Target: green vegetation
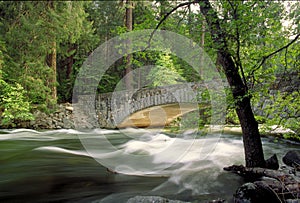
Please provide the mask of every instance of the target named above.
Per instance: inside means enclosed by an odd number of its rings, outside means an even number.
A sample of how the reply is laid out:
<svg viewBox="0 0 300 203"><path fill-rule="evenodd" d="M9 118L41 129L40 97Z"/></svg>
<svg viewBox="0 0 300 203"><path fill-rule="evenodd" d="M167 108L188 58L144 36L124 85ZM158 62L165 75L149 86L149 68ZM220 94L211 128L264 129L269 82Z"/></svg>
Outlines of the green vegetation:
<svg viewBox="0 0 300 203"><path fill-rule="evenodd" d="M171 54L166 53L165 54L161 54L157 57L156 66L150 70L150 71L147 78L151 82L150 86L156 87L159 86L163 86L168 85L177 84L181 82L184 82L185 80L181 75L178 70L181 70L178 68L176 69L173 61L170 55Z"/></svg>
<svg viewBox="0 0 300 203"><path fill-rule="evenodd" d="M7 126L12 125L16 122L33 119L32 112L37 109L48 112L54 109L57 103L71 102L74 81L83 62L94 49L106 41L122 33L127 32L131 22L133 30L153 29L165 15L182 2L158 0L154 1L69 1L0 1L0 106L1 126ZM226 43L226 47L247 91L245 95L238 99L232 93L232 87L228 87L228 102L227 123L239 124L239 119L235 111L236 105L245 98L250 99L252 106L256 113L255 117L258 122L267 126L279 125L292 130L295 134L285 135L294 139L299 139L300 130L299 123L300 106L299 85L299 65L300 50L299 41L296 36L299 32L299 2L263 1L219 1L211 3L217 15ZM184 61L167 50L165 53L145 51L132 54L128 63L129 58L125 56L111 66L99 83L98 92L112 92L125 75L129 68L134 71L144 66L155 65L151 70L139 74L145 78L134 79L131 83L134 87L155 86L202 80L199 74ZM216 64L225 80L226 71L221 68L222 64L217 52L223 48L216 41L217 37L212 34L209 22L209 13L205 15L200 8L202 4L194 3L183 6L175 11L166 18L159 28L172 31L185 36L202 46ZM132 12L133 20L125 22L128 9ZM201 120L199 125L204 126L207 121ZM294 86L294 89L284 89L288 86Z"/></svg>
<svg viewBox="0 0 300 203"><path fill-rule="evenodd" d="M30 104L27 100L26 102L25 95L24 97L25 92L21 85L17 83L13 86L8 84L0 78L0 90L1 88L0 94L1 110L1 114L2 118L1 121L1 125L7 126L12 125L12 127L14 127L14 123L24 120L32 120L33 118L32 114L30 112Z"/></svg>

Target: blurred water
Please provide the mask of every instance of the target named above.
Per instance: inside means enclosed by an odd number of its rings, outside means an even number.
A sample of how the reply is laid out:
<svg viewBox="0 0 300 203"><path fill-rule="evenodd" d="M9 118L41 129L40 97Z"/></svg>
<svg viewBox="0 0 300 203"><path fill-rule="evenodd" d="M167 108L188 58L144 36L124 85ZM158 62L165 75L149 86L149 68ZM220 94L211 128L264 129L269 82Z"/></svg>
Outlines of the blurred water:
<svg viewBox="0 0 300 203"><path fill-rule="evenodd" d="M240 136L223 134L215 134L204 136L199 136L188 132L181 135L172 135L140 129L129 129L120 131L112 130L96 129L87 131L65 130L57 130L37 131L25 129L0 130L0 202L112 202L125 202L130 198L137 195L157 195L179 200L198 202L204 202L208 200L220 198L226 199L230 202L235 191L243 182L240 177L222 170L224 166L235 164L243 164L244 160L242 140ZM280 158L290 149L299 149L299 145L263 138L263 144L266 157L276 152Z"/></svg>

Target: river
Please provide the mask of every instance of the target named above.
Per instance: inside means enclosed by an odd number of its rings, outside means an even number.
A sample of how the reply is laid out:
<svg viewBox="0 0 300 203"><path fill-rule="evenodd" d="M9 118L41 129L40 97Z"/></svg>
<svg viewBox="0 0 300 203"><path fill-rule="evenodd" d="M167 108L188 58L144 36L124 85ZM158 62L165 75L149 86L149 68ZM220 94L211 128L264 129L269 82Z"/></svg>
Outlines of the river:
<svg viewBox="0 0 300 203"><path fill-rule="evenodd" d="M203 136L198 135L190 131L179 135L171 134L139 129L113 130L98 129L78 131L65 129L37 131L26 129L18 129L14 130L0 130L0 202L90 202L105 203L126 202L129 198L139 195L154 195L186 201L201 202L221 198L231 202L233 193L243 183L243 179L236 175L223 171L222 167L234 164L244 164L243 146L241 136L217 133ZM263 137L263 144L266 158L276 153L281 161L281 157L290 149L300 149L298 144Z"/></svg>

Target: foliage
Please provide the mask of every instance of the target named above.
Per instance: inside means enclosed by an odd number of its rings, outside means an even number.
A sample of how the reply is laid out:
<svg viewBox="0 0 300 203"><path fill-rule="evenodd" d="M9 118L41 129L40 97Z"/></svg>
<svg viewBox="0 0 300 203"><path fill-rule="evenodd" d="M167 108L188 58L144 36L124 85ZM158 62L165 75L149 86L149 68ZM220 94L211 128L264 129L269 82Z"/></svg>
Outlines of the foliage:
<svg viewBox="0 0 300 203"><path fill-rule="evenodd" d="M156 66L151 69L147 78L150 82L150 86L156 87L157 86L162 86L176 84L184 81L184 79L176 69L170 55L167 53L165 54L161 54L158 59L156 63Z"/></svg>
<svg viewBox="0 0 300 203"><path fill-rule="evenodd" d="M272 71L269 77L275 77L272 82L268 82L268 80L266 80L255 87L256 88L253 92L253 107L261 109L262 113L260 116L266 126L281 126L287 129L294 131L294 135L288 135L288 136L300 138L299 136L300 132L299 122L300 110L299 104L300 100L299 89L299 62L297 59L299 56L299 43L295 43L295 44L285 51L274 58L270 59L272 65L266 70ZM268 129L263 130L270 130L270 128L266 128Z"/></svg>
<svg viewBox="0 0 300 203"><path fill-rule="evenodd" d="M292 129L299 135L299 127L296 122L299 122L299 94L298 90L287 92L281 88L275 88L276 84L285 77L294 73L299 73L299 64L296 65L299 54L299 49L297 43L267 58L268 55L289 43L292 40L299 29L297 22L299 21L296 8L299 8L299 3L295 3L290 7L286 7L287 3L278 1L214 1L213 4L222 20L221 27L225 30L227 42L235 64L248 87L256 119L260 123L264 123L267 125L280 125L286 128ZM236 124L240 123L234 110L235 102L229 90L227 93L228 97L227 99L228 103L227 121ZM290 85L287 82L284 86Z"/></svg>
<svg viewBox="0 0 300 203"><path fill-rule="evenodd" d="M32 120L33 116L30 112L30 104L26 99L24 95L26 93L21 85L17 83L15 85L11 85L4 81L2 77L2 69L5 64L4 63L4 56L3 51L5 51L6 50L5 45L1 40L0 42L0 124L2 125L9 126L9 125L13 126L15 122L27 120Z"/></svg>
<svg viewBox="0 0 300 203"><path fill-rule="evenodd" d="M73 85L82 64L91 52L99 45L116 36L126 32L126 28L124 24L125 14L124 1L73 1L23 1L19 2L9 1L0 1L0 47L1 115L7 123L15 120L30 119L29 111L32 106L38 106L46 111L47 107L56 102L52 97L51 92L53 87L57 87L58 97L58 102L71 102ZM263 60L269 54L290 42L299 31L299 2L267 1L225 1L217 0L211 2L221 20L221 28L225 30L227 46L236 66L239 70L248 89L256 119L260 123L268 125L279 125L293 130L299 136L299 89L287 91L275 87L286 75L299 74L299 42ZM201 80L199 73L192 68L183 60L167 52L163 53L154 51L143 51L132 54L132 69L137 70L142 67L155 66L149 70L143 69L133 78L135 87L170 85L182 82L197 82ZM198 43L219 67L216 51L218 47L214 44L203 15L196 4L192 7L184 7L176 11L166 19L160 28L181 34ZM134 30L153 29L164 16L180 2L170 1L154 0L156 1L134 1L133 16ZM125 60L119 59L106 72L99 83L99 92L112 92L125 75ZM228 88L227 93L228 108L227 115L227 122L238 124L238 119L234 109L236 103ZM48 61L54 48L57 53L57 73L50 67ZM56 82L49 79L54 77L58 78ZM200 121L201 126L209 121ZM224 74L220 69L220 73L224 78ZM200 96L208 98L206 94Z"/></svg>
<svg viewBox="0 0 300 203"><path fill-rule="evenodd" d="M1 26L1 34L7 45L7 54L6 65L3 69L5 76L5 80L11 83L16 82L23 86L26 91L26 95L32 104L51 106L57 101L52 96L53 87L57 86L56 77L56 70L49 65L50 56L54 49L57 54L61 54L62 58L75 54L75 50L69 50L70 46L79 42L80 38L84 44L83 38L89 36L92 31L91 24L86 19L87 16L84 10L84 2L56 2L52 1L46 2L29 2L25 1L19 2L0 2L1 19L4 23Z"/></svg>
<svg viewBox="0 0 300 203"><path fill-rule="evenodd" d="M27 100L26 102L25 93L26 93L20 84L11 85L5 82L4 80L0 79L0 115L1 125L9 126L10 125L14 126L14 123L21 121L28 120L33 120L33 116L30 112L30 104Z"/></svg>

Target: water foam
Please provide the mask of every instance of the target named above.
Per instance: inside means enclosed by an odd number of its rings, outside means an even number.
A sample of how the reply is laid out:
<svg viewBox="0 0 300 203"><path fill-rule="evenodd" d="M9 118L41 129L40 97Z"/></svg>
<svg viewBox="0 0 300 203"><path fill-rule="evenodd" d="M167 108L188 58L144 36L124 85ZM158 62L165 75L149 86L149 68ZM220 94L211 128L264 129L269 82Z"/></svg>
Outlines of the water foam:
<svg viewBox="0 0 300 203"><path fill-rule="evenodd" d="M33 149L33 151L37 150L38 151L49 151L57 153L63 153L77 155L90 157L90 156L86 151L76 150L70 150L58 147L50 146L43 146L45 147L40 147Z"/></svg>

